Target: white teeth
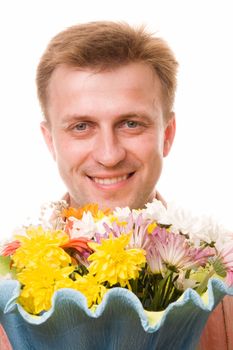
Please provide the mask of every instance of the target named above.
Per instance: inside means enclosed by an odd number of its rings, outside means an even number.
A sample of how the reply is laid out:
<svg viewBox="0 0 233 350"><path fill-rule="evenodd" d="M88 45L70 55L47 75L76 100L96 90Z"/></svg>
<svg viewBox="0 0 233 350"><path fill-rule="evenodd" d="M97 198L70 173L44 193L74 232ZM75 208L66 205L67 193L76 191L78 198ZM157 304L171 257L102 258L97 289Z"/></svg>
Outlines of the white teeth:
<svg viewBox="0 0 233 350"><path fill-rule="evenodd" d="M117 183L121 181L123 181L127 179L127 175L122 176L113 178L103 178L105 179L97 178L93 178L93 181L100 184L104 185L108 185Z"/></svg>

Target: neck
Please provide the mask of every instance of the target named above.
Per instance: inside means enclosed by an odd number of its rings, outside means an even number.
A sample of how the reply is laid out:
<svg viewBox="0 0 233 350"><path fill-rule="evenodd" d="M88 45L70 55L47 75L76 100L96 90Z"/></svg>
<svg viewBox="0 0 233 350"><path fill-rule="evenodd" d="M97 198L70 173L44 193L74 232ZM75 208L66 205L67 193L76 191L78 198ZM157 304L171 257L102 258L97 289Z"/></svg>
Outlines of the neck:
<svg viewBox="0 0 233 350"><path fill-rule="evenodd" d="M73 203L72 198L71 198L69 193L67 192L63 197L62 199L66 201L69 207L70 206L76 207L77 205ZM167 206L166 202L163 197L162 197L158 191L156 191L153 197L154 198L160 201L165 207Z"/></svg>

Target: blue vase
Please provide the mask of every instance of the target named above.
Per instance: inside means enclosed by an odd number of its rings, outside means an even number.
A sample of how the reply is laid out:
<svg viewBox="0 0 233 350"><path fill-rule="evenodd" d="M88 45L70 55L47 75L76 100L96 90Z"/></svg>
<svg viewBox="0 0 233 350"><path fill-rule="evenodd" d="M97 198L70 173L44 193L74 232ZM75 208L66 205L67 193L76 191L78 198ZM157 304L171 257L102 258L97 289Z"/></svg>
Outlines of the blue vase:
<svg viewBox="0 0 233 350"><path fill-rule="evenodd" d="M217 279L213 279L209 281L207 294L201 298L193 289L187 289L179 300L169 305L165 311L159 312L145 312L138 298L131 292L122 288L113 288L106 293L102 302L94 311L88 309L85 297L80 293L71 289L60 289L54 295L51 309L40 316L34 316L27 313L16 301L21 288L16 280L5 280L0 282L0 320L8 336L14 350L146 350L190 350L194 350L198 344L201 333L211 312L225 295L233 295L233 289L227 288L223 282Z"/></svg>

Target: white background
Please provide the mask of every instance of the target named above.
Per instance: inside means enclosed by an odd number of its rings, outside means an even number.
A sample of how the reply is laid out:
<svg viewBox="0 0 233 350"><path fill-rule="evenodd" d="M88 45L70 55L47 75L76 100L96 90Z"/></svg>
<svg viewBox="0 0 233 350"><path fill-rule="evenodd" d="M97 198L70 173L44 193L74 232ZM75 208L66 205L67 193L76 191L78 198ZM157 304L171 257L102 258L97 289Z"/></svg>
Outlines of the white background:
<svg viewBox="0 0 233 350"><path fill-rule="evenodd" d="M199 0L142 0L94 1L81 0L11 1L0 1L0 162L0 237L8 237L15 227L25 222L26 217L38 217L40 205L46 201L59 199L66 190L58 176L56 167L43 142L39 127L42 117L36 96L35 79L35 71L40 57L51 37L66 27L77 23L95 20L123 20L133 24L147 24L148 28L166 39L175 53L180 64L178 89L175 109L177 117L177 136L171 153L165 160L163 175L157 188L168 201L174 201L196 213L203 213L213 215L228 228L233 229L232 217L233 179L232 155L233 149L232 127L233 114L232 110L233 92L233 18L232 1L221 0L217 1Z"/></svg>

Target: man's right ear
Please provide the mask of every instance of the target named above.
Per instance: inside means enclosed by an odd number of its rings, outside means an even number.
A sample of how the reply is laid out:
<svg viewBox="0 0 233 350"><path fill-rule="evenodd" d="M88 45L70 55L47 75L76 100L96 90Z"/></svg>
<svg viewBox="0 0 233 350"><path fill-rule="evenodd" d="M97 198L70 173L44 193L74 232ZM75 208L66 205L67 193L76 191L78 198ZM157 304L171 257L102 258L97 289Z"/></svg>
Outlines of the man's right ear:
<svg viewBox="0 0 233 350"><path fill-rule="evenodd" d="M42 121L40 125L40 126L43 136L48 148L54 159L55 161L56 159L56 155L54 147L52 134L51 129L51 128L48 121Z"/></svg>

